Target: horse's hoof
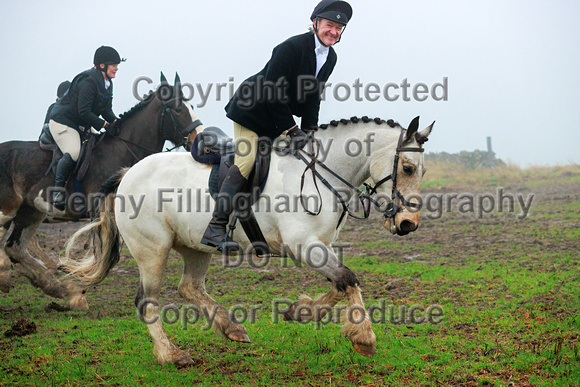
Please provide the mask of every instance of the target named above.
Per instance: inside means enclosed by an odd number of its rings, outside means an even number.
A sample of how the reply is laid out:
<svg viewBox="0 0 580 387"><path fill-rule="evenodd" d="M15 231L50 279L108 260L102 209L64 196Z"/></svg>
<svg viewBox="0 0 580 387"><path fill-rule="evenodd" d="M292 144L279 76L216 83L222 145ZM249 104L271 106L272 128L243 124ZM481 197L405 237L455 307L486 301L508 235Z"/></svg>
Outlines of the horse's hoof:
<svg viewBox="0 0 580 387"><path fill-rule="evenodd" d="M0 273L0 291L4 293L9 293L12 288L13 288L14 284L14 277L11 271L9 271L4 273Z"/></svg>
<svg viewBox="0 0 580 387"><path fill-rule="evenodd" d="M0 277L0 291L4 293L9 293L13 286L13 282L9 279L10 280L3 281Z"/></svg>
<svg viewBox="0 0 580 387"><path fill-rule="evenodd" d="M296 307L298 304L298 302L294 302L293 304L288 307L288 308L283 314L284 321L296 321L295 311Z"/></svg>
<svg viewBox="0 0 580 387"><path fill-rule="evenodd" d="M175 360L174 365L178 368L184 368L192 366L196 363L195 362L189 355L184 355L176 361Z"/></svg>
<svg viewBox="0 0 580 387"><path fill-rule="evenodd" d="M356 351L361 355L365 357L373 357L376 353L374 346L358 343L357 344L353 343L353 346Z"/></svg>
<svg viewBox="0 0 580 387"><path fill-rule="evenodd" d="M67 305L63 306L58 304L54 302L49 303L51 304L46 305L45 310L45 312L57 311L58 312L66 312L71 310L72 309L68 306Z"/></svg>
<svg viewBox="0 0 580 387"><path fill-rule="evenodd" d="M76 296L70 299L67 305L68 308L73 311L85 311L89 309L88 303L84 295L80 295L82 296Z"/></svg>
<svg viewBox="0 0 580 387"><path fill-rule="evenodd" d="M227 336L230 340L238 342L249 343L251 342L247 334L243 332L239 331L237 331L227 334Z"/></svg>

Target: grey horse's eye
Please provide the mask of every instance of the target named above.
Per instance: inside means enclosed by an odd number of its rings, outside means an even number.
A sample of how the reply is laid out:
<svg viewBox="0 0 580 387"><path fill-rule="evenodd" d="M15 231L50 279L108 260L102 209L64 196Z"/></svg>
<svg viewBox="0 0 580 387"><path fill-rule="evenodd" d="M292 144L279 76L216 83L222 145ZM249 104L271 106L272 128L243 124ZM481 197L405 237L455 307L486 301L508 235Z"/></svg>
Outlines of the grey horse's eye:
<svg viewBox="0 0 580 387"><path fill-rule="evenodd" d="M403 172L408 175L409 175L409 176L413 174L415 169L413 168L415 167L409 166L404 166L403 168Z"/></svg>

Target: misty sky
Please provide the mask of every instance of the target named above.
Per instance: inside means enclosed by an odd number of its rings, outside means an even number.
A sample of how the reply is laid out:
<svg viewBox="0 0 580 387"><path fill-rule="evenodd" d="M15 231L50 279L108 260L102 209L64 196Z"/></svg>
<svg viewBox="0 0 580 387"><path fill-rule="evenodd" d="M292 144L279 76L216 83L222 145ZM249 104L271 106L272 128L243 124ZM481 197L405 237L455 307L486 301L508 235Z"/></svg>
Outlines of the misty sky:
<svg viewBox="0 0 580 387"><path fill-rule="evenodd" d="M580 101L580 0L541 1L537 0L519 1L386 1L352 0L354 15L336 49L339 61L330 79L331 84L321 108L321 123L356 115L396 119L405 127L414 116L421 115L421 128L436 120L435 128L426 147L428 151L456 152L463 150L486 149L486 136L491 136L497 157L523 166L580 163L576 148L580 143L580 118L576 116ZM177 70L183 81L204 89L219 83L239 85L245 78L261 70L269 58L273 47L287 38L307 31L310 13L318 1L296 0L283 2L268 0L228 1L55 1L1 0L0 5L0 125L0 141L37 139L47 108L55 99L58 84L91 67L94 50L101 45L114 46L127 61L121 64L115 80L114 110L117 116L138 103L132 91L135 80L143 76L153 78L154 85L139 84L139 95L158 85L160 70L172 81ZM228 86L222 90L220 101L213 86L204 107L197 88L192 102L199 117L206 126L217 126L231 134L234 130L223 109L228 99ZM429 88L447 78L447 101L435 101L430 93L418 94L428 99L421 102L413 97L413 87L421 82ZM404 101L402 89L389 88L389 98L399 95L397 101L388 101L381 91L389 83L400 85L405 78L409 84L409 101ZM364 87L372 82L382 89L374 102L364 97ZM362 101L356 101L354 83L359 78ZM340 82L350 86L351 97L344 101L347 86L336 87Z"/></svg>

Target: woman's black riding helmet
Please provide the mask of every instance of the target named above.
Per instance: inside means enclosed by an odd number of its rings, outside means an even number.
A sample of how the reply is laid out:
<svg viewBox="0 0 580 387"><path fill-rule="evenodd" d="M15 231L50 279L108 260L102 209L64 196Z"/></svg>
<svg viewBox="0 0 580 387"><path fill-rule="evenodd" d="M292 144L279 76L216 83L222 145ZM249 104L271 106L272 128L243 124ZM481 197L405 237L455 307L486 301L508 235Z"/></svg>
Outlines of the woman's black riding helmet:
<svg viewBox="0 0 580 387"><path fill-rule="evenodd" d="M100 46L95 52L94 57L93 64L99 68L99 64L105 64L104 69L99 69L106 74L108 65L118 64L126 60L125 58L121 58L118 52L114 48L107 46Z"/></svg>
<svg viewBox="0 0 580 387"><path fill-rule="evenodd" d="M64 95L68 90L70 88L71 82L67 80L68 81L64 81L58 86L57 91L57 100L62 98Z"/></svg>

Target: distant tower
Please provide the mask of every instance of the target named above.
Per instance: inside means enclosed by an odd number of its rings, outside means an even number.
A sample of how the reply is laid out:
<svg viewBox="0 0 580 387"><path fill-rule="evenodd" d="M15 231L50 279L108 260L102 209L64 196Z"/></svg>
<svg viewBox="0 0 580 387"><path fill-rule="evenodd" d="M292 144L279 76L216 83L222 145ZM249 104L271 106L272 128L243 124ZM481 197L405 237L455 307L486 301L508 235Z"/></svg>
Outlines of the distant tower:
<svg viewBox="0 0 580 387"><path fill-rule="evenodd" d="M488 167L491 168L495 168L495 165L494 154L492 150L492 146L491 137L488 136L487 138L487 142L488 162Z"/></svg>

